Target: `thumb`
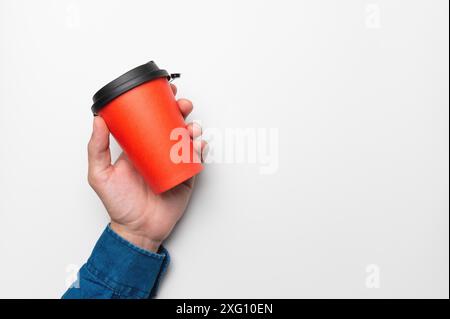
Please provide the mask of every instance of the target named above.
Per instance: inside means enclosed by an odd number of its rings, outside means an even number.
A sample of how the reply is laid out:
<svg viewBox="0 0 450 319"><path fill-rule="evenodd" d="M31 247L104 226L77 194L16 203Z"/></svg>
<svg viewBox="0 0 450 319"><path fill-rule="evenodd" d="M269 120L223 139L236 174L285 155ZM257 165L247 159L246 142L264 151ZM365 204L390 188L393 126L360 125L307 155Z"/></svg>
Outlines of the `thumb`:
<svg viewBox="0 0 450 319"><path fill-rule="evenodd" d="M108 168L111 164L111 156L109 146L109 130L104 120L99 116L95 116L93 123L93 131L90 140L88 144L88 153L89 175L93 177L97 174L103 171Z"/></svg>

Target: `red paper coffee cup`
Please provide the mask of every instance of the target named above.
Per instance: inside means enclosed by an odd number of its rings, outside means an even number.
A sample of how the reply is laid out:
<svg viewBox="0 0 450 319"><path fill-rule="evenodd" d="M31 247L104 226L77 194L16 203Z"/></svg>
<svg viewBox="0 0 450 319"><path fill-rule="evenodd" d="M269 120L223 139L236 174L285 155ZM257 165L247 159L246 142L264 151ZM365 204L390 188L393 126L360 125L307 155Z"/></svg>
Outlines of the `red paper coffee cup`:
<svg viewBox="0 0 450 319"><path fill-rule="evenodd" d="M198 155L194 150L193 144L177 104L169 83L170 76L167 71L158 68L158 66L152 61L129 71L106 85L94 95L92 108L93 113L101 116L105 121L111 133L127 155L137 170L144 178L154 193L158 194L168 190L199 173L203 168Z"/></svg>

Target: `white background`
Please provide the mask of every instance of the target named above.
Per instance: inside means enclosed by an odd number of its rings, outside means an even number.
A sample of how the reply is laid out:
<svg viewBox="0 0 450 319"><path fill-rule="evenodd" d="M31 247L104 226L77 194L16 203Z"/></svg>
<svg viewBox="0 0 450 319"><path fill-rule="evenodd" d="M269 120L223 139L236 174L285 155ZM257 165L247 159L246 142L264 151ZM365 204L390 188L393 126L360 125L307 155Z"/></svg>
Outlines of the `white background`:
<svg viewBox="0 0 450 319"><path fill-rule="evenodd" d="M171 72L180 72L179 95L192 99L196 106L191 118L201 120L205 127L226 128L279 128L279 170L273 175L261 175L257 164L210 164L201 175L190 208L166 244L173 258L158 297L449 297L449 181L448 0L246 1L34 1L0 0L0 298L59 298L74 268L83 264L108 221L104 207L86 182L86 145L92 128L91 97L98 88L127 70L152 59ZM373 263L379 272L379 288L367 288L367 267Z"/></svg>

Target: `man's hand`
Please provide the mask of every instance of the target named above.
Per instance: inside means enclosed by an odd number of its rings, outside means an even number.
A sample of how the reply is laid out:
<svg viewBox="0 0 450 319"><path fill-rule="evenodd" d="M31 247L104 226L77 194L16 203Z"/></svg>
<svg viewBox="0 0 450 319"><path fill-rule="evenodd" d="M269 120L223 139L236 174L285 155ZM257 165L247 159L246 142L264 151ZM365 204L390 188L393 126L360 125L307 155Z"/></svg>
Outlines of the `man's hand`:
<svg viewBox="0 0 450 319"><path fill-rule="evenodd" d="M159 195L155 195L123 152L114 164L111 163L111 156L109 146L109 137L110 133L104 121L99 115L94 118L92 135L88 145L88 156L89 164L88 181L102 201L111 218L111 228L122 237L134 244L144 249L156 252L162 242L169 234L185 210L193 189L195 177L190 179L170 190ZM193 109L192 103L184 98L177 101L181 113L186 117ZM201 129L198 125L187 124L192 139L201 135ZM197 140L193 142L198 146L200 142L202 151L206 143ZM174 94L176 94L176 87L171 84Z"/></svg>

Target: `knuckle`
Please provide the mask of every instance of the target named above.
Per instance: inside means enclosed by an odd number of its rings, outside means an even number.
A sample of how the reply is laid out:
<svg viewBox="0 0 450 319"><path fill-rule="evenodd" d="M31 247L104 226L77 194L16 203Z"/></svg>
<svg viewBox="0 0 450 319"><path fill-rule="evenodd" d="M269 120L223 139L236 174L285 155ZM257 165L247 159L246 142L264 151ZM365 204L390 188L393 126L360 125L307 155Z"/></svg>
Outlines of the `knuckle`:
<svg viewBox="0 0 450 319"><path fill-rule="evenodd" d="M97 169L89 168L88 170L88 174L87 179L90 186L95 189L101 188L102 186L106 184L109 178L109 175L107 171L98 171Z"/></svg>
<svg viewBox="0 0 450 319"><path fill-rule="evenodd" d="M89 172L87 178L89 185L94 188L97 184L98 183L98 179L96 175L91 172Z"/></svg>

